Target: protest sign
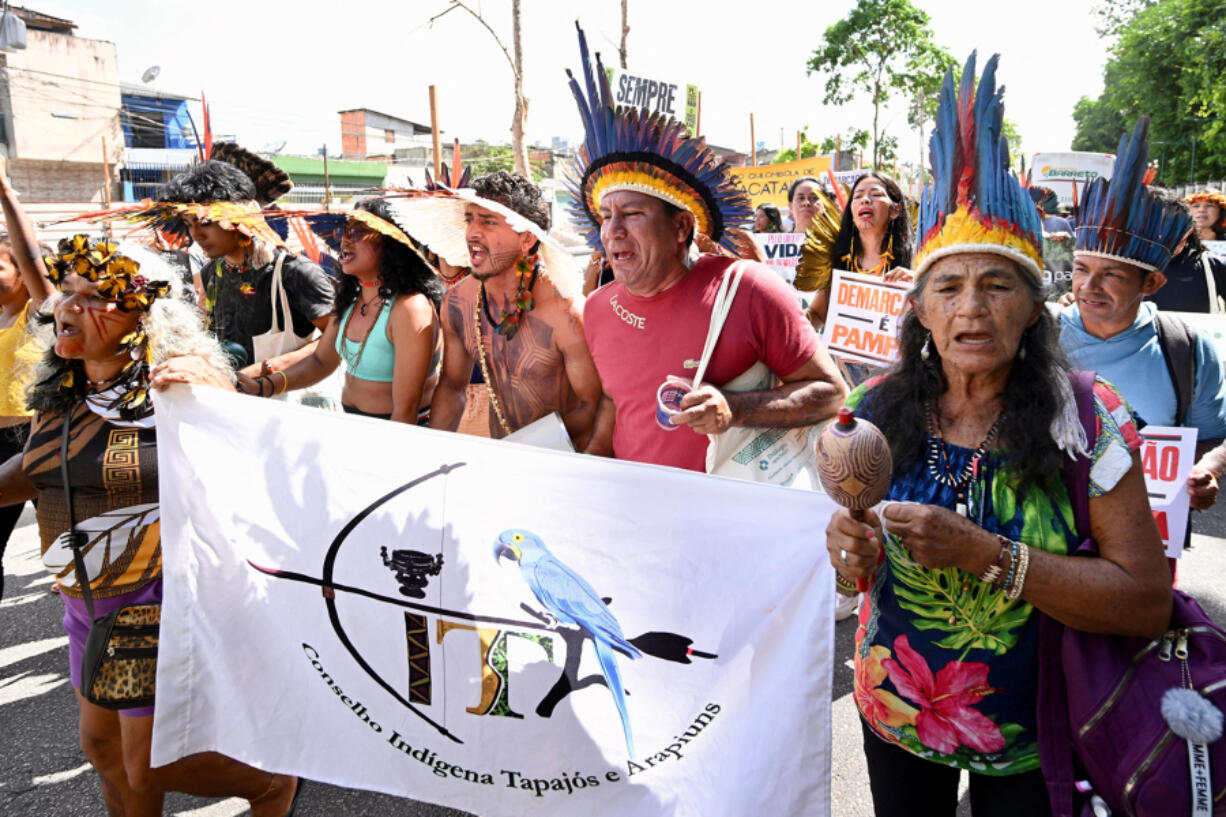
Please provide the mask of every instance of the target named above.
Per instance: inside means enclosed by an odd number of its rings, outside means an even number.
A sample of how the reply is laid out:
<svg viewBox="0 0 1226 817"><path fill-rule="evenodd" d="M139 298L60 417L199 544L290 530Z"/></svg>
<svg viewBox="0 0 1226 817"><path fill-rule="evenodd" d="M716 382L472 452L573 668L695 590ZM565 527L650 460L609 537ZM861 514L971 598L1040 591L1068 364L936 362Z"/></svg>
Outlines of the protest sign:
<svg viewBox="0 0 1226 817"><path fill-rule="evenodd" d="M211 749L258 766L342 786L383 791L490 817L612 814L641 817L769 813L821 817L829 814L834 575L813 520L828 518L836 506L820 494L324 412L203 388L176 387L156 397L164 586L152 755L154 766Z"/></svg>
<svg viewBox="0 0 1226 817"><path fill-rule="evenodd" d="M1110 179L1113 171L1115 157L1110 154L1087 152L1056 152L1052 153L1034 153L1031 164L1031 185L1051 188L1057 195L1061 206L1072 207L1074 203L1073 187L1075 182L1077 190L1077 200L1081 201L1085 187L1092 180L1099 177Z"/></svg>
<svg viewBox="0 0 1226 817"><path fill-rule="evenodd" d="M618 68L606 67L615 104L661 112L685 124L688 131L692 134L697 125L698 111L698 88L694 85L676 82L653 75L641 74Z"/></svg>
<svg viewBox="0 0 1226 817"><path fill-rule="evenodd" d="M823 330L823 341L831 354L843 359L875 366L885 366L897 360L899 355L897 339L899 319L906 305L906 294L912 285L904 282L888 282L878 277L835 270L832 277L830 302L827 320Z"/></svg>
<svg viewBox="0 0 1226 817"><path fill-rule="evenodd" d="M1197 335L1206 339L1214 346L1223 370L1223 376L1226 377L1226 322L1221 314L1174 312L1169 312L1171 316L1178 318L1195 331Z"/></svg>
<svg viewBox="0 0 1226 817"><path fill-rule="evenodd" d="M804 233L753 233L753 238L762 249L767 263L789 286L795 281L796 268L805 239Z"/></svg>
<svg viewBox="0 0 1226 817"><path fill-rule="evenodd" d="M855 184L859 179L871 172L870 167L843 171L833 171L831 175L841 184L845 185L849 188Z"/></svg>
<svg viewBox="0 0 1226 817"><path fill-rule="evenodd" d="M831 156L820 156L801 160L749 167L738 167L730 168L734 181L745 190L750 199L751 206L755 208L764 203L772 203L784 210L788 207L787 192L788 186L797 179L807 176L820 178L831 165Z"/></svg>
<svg viewBox="0 0 1226 817"><path fill-rule="evenodd" d="M1168 557L1179 558L1182 554L1190 509L1189 496L1186 489L1186 480L1195 462L1197 430L1193 428L1147 426L1140 432L1144 440L1141 451L1141 461L1151 508Z"/></svg>

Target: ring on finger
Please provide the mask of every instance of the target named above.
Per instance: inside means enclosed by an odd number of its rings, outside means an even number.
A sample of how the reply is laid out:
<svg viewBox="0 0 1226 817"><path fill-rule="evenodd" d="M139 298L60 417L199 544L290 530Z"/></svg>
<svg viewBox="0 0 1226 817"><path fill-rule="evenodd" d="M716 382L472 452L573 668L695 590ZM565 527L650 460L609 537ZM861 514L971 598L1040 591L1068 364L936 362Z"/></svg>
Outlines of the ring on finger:
<svg viewBox="0 0 1226 817"><path fill-rule="evenodd" d="M840 559L844 565L848 564L847 560L848 552L844 549L840 549Z"/></svg>

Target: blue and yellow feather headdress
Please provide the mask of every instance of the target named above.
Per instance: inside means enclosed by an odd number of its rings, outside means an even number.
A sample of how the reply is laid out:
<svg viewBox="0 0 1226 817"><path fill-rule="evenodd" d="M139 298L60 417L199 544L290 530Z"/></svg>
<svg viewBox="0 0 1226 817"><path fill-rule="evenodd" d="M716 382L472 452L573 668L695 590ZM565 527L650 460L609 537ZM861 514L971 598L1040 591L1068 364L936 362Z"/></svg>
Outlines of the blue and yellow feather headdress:
<svg viewBox="0 0 1226 817"><path fill-rule="evenodd" d="M1035 280L1042 280L1041 226L1034 203L1020 182L1009 171L1009 150L1003 131L1003 86L997 88L995 76L999 55L993 55L986 63L976 90L975 81L976 55L973 51L966 62L956 94L952 69L945 76L930 144L930 158L933 181L923 192L919 208L915 265L917 274L922 274L936 259L956 253L988 252L1012 258Z"/></svg>
<svg viewBox="0 0 1226 817"><path fill-rule="evenodd" d="M1121 136L1111 179L1096 178L1087 185L1078 215L1075 252L1124 261L1148 271L1162 271L1167 265L1176 246L1192 227L1191 216L1176 203L1164 201L1144 184L1147 167L1149 117L1140 117L1130 141L1126 134Z"/></svg>
<svg viewBox="0 0 1226 817"><path fill-rule="evenodd" d="M607 74L597 52L594 68L583 31L576 22L583 70L583 88L568 68L567 73L586 131L584 142L575 153L569 185L574 201L570 213L577 224L584 225L588 244L600 250L600 200L606 193L629 190L652 195L694 214L697 230L730 250L735 249L727 229L742 226L753 215L747 196L733 181L728 168L707 145L702 137L689 137L684 124L661 113L615 106Z"/></svg>

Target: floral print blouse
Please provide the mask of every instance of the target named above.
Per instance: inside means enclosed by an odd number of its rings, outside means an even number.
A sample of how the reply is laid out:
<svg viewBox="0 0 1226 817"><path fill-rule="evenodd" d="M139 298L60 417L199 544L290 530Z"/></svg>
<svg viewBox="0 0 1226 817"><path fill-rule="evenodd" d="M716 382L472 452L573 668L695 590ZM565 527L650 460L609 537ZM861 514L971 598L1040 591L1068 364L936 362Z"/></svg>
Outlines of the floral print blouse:
<svg viewBox="0 0 1226 817"><path fill-rule="evenodd" d="M896 536L885 532L885 556L860 609L854 661L856 703L864 720L880 738L935 762L988 775L1011 775L1039 768L1036 728L1038 621L1031 604L1021 599L1008 602L1004 592L955 567L930 570L916 563ZM990 531L1052 553L1067 554L1078 545L1072 509L1061 473L1019 492L1002 466L1003 453L991 450L981 463L967 496L969 518ZM1099 378L1094 387L1099 439L1092 454L1090 495L1095 496L1111 491L1132 464L1131 455L1142 443L1129 408L1114 387ZM895 477L887 498L956 508L956 490L932 478L923 457L906 473ZM882 379L877 377L854 390L847 402L860 416L874 421L872 388ZM946 443L952 473L961 473L974 451Z"/></svg>

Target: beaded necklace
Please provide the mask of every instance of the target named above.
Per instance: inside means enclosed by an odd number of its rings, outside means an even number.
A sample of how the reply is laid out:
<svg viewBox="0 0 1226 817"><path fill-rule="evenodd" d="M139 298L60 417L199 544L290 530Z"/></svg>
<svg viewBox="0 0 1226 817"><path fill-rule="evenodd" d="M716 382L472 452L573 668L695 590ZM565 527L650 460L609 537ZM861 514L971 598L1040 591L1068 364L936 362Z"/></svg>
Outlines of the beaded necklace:
<svg viewBox="0 0 1226 817"><path fill-rule="evenodd" d="M855 249L855 235L853 234L849 253L843 256L842 260L847 264L847 271L868 275L883 276L891 267L894 258L892 250L893 246L893 236L891 232L888 238L887 247L881 254L878 264L869 269L864 269L860 266L859 255Z"/></svg>
<svg viewBox="0 0 1226 817"><path fill-rule="evenodd" d="M480 304L484 296L484 290L480 289L476 303L475 301L473 314L478 355L480 365L490 402L499 423L507 436L513 432L503 414L500 404L493 386L493 382L487 364L482 329L482 320Z"/></svg>
<svg viewBox="0 0 1226 817"><path fill-rule="evenodd" d="M351 342L347 336L348 329L352 321L355 310L350 309L348 320L342 330L342 341L341 345L342 355L345 359L347 371L351 374L357 371L368 341L378 320L374 321L366 330L355 357L351 360L345 352L347 342ZM378 300L382 309L383 298L378 296L367 303ZM365 315L366 304L362 304L361 314Z"/></svg>
<svg viewBox="0 0 1226 817"><path fill-rule="evenodd" d="M533 288L537 277L537 258L535 255L525 259L521 258L516 265L518 284L514 298L512 311L501 310L501 321L495 322L489 311L484 282L480 282L478 302L482 304L487 318L499 334L503 334L509 340L516 334L523 316L534 308Z"/></svg>
<svg viewBox="0 0 1226 817"><path fill-rule="evenodd" d="M995 439L1004 416L1004 411L999 412L995 420L983 440L974 451L960 474L954 476L943 437L939 420L931 405L926 405L925 411L928 428L928 440L927 469L932 477L939 483L955 489L956 495L956 512L963 517L968 517L967 494L971 481L978 477L979 465L989 447Z"/></svg>

